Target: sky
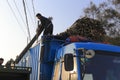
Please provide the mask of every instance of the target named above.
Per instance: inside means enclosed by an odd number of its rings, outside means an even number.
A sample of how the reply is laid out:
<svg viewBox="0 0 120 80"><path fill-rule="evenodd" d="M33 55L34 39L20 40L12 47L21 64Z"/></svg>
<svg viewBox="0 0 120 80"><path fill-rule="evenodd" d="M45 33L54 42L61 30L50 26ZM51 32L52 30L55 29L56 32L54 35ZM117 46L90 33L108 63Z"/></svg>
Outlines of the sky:
<svg viewBox="0 0 120 80"><path fill-rule="evenodd" d="M17 55L19 55L26 46L27 44L28 31L27 30L26 18L24 9L23 4L23 0L0 0L0 57L4 58L4 65L8 60L12 59L11 58L15 60ZM31 37L31 38L35 35L37 26L37 23L38 19L34 16L38 13L42 13L41 14L46 17L52 16L53 17L53 21L54 29L53 34L55 35L65 31L68 28L81 16L83 16L83 10L87 7L89 6L90 1L92 1L98 4L103 1L106 1L104 0L24 0L25 2L27 17L28 21L28 25Z"/></svg>

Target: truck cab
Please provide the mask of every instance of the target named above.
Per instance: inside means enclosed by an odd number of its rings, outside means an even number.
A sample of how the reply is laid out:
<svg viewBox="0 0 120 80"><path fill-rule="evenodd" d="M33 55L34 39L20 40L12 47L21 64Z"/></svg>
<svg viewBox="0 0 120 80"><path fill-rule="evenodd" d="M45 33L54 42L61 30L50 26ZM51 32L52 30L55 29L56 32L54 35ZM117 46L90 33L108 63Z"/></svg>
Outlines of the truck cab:
<svg viewBox="0 0 120 80"><path fill-rule="evenodd" d="M75 42L73 43L72 43L65 45L62 46L57 50L54 62L54 69L52 77L52 80L119 80L120 78L120 47L118 46L111 45L107 44L98 43L90 42Z"/></svg>

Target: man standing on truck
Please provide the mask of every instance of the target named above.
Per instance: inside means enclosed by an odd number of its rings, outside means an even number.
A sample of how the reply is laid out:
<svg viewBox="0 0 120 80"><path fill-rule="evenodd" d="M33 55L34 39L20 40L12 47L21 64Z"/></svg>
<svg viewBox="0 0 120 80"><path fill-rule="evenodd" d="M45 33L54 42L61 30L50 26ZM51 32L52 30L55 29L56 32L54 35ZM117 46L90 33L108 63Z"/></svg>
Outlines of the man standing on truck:
<svg viewBox="0 0 120 80"><path fill-rule="evenodd" d="M52 35L53 33L53 25L51 19L52 18L47 18L43 16L39 13L35 15L37 16L36 17L40 20L41 24L39 26L38 24L37 33L42 30L44 29L43 35Z"/></svg>

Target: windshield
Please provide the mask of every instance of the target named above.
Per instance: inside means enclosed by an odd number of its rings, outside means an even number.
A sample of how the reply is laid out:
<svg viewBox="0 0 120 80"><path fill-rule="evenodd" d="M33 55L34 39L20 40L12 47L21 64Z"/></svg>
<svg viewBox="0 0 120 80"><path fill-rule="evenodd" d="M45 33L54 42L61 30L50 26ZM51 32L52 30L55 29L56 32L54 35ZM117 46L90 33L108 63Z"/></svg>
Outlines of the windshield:
<svg viewBox="0 0 120 80"><path fill-rule="evenodd" d="M93 58L87 59L86 60L85 66L85 70L81 70L83 71L85 75L84 74L84 79L82 80L120 80L120 55L113 55L111 54L113 53L109 53L112 55L105 55L106 53L108 54L108 52L96 52L95 56ZM114 54L116 54L115 52ZM98 53L100 54L97 54Z"/></svg>

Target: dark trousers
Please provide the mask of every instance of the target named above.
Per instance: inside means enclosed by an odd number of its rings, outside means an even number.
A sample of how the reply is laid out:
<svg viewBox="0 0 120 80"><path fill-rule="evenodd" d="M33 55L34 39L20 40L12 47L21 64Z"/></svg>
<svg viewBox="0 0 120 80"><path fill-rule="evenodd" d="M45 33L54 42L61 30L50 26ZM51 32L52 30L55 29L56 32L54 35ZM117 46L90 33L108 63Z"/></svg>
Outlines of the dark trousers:
<svg viewBox="0 0 120 80"><path fill-rule="evenodd" d="M52 35L53 33L53 24L50 24L49 26L44 29L43 35Z"/></svg>

